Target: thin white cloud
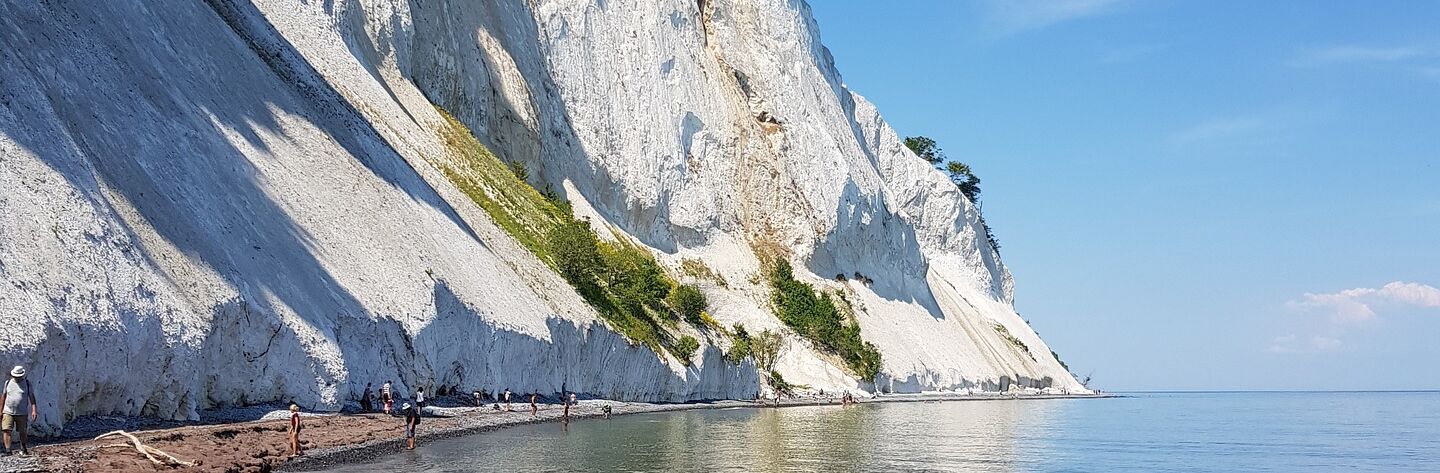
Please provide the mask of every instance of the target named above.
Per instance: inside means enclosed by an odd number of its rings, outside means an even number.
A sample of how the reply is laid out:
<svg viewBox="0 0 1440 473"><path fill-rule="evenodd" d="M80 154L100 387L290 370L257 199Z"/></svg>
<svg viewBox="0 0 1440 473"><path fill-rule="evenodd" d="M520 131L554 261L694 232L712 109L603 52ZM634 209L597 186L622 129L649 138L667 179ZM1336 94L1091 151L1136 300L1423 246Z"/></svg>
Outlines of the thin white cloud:
<svg viewBox="0 0 1440 473"><path fill-rule="evenodd" d="M1259 115L1248 115L1244 116L1223 117L1208 119L1176 132L1171 135L1170 139L1174 144L1186 145L1234 138L1240 136L1251 135L1265 131L1271 128L1272 121L1270 117Z"/></svg>
<svg viewBox="0 0 1440 473"><path fill-rule="evenodd" d="M1100 58L1101 62L1107 64L1118 64L1134 62L1151 56L1167 48L1169 44L1143 44L1111 49L1103 53Z"/></svg>
<svg viewBox="0 0 1440 473"><path fill-rule="evenodd" d="M1424 310L1440 308L1440 288L1414 282L1394 281L1377 288L1351 288L1332 293L1306 293L1301 298L1287 302L1289 308L1306 313L1315 313L1328 316L1328 320L1320 327L1315 327L1308 338L1290 334L1275 337L1266 347L1266 351L1279 354L1324 352L1339 350L1344 344L1338 337L1350 328L1379 318L1381 312L1409 309L1419 309Z"/></svg>
<svg viewBox="0 0 1440 473"><path fill-rule="evenodd" d="M1275 353L1295 353L1297 351L1297 343L1298 337L1292 333L1287 335L1277 336L1271 343L1267 349L1268 352Z"/></svg>
<svg viewBox="0 0 1440 473"><path fill-rule="evenodd" d="M1328 313L1335 322L1362 322L1374 319L1378 316L1373 306L1379 304L1390 304L1426 308L1440 308L1440 289L1420 283L1395 281L1378 288L1354 288L1328 294L1306 293L1298 300L1288 302L1290 307L1305 310L1317 310Z"/></svg>
<svg viewBox="0 0 1440 473"><path fill-rule="evenodd" d="M1334 351L1340 349L1344 343L1339 339L1334 337L1315 335L1304 341L1298 336L1294 334L1288 334L1274 338L1266 350L1271 353L1282 354L1313 353Z"/></svg>
<svg viewBox="0 0 1440 473"><path fill-rule="evenodd" d="M985 0L982 4L984 8L984 26L994 34L1005 35L1042 28L1063 22L1103 14L1111 11L1126 0Z"/></svg>
<svg viewBox="0 0 1440 473"><path fill-rule="evenodd" d="M1440 51L1414 46L1377 47L1354 45L1339 45L1327 47L1310 49L1303 51L1289 63L1293 66L1318 66L1351 63L1362 63L1393 62L1402 61L1440 56Z"/></svg>
<svg viewBox="0 0 1440 473"><path fill-rule="evenodd" d="M1319 351L1332 351L1340 348L1343 344L1338 338L1319 336L1318 335L1311 337L1310 344L1313 349Z"/></svg>

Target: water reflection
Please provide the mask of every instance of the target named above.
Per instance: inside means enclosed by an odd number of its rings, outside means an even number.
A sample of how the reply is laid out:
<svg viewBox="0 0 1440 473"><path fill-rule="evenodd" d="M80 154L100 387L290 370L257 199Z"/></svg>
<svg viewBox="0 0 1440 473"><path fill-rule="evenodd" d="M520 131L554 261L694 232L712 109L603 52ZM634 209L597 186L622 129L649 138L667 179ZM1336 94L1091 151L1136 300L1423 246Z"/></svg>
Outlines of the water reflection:
<svg viewBox="0 0 1440 473"><path fill-rule="evenodd" d="M987 401L975 402L874 404L848 407L825 406L772 409L699 410L673 413L620 416L610 420L587 420L570 423L524 426L464 438L444 440L421 446L414 454L386 457L376 464L344 467L344 471L465 471L488 470L542 471L738 471L791 472L830 471L948 471L959 470L1020 471L1016 458L1025 458L1019 439L1030 435L1026 432L1047 424L1058 403Z"/></svg>
<svg viewBox="0 0 1440 473"><path fill-rule="evenodd" d="M767 409L712 410L630 416L573 422L568 428L556 423L518 427L480 435L421 444L415 452L387 456L375 464L345 466L334 471L413 472L512 471L754 471L765 472L834 471L1138 471L1440 471L1440 392L1412 393L1157 393L1117 399L1087 400L981 401Z"/></svg>

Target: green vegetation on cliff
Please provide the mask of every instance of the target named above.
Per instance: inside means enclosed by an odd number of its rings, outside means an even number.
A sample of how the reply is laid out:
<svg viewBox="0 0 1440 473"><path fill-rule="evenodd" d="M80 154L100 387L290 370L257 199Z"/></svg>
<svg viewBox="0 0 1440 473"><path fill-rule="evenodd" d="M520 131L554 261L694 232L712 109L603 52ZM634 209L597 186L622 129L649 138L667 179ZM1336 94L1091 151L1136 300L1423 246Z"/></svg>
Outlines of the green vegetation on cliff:
<svg viewBox="0 0 1440 473"><path fill-rule="evenodd" d="M861 339L860 328L856 322L843 315L830 294L816 291L811 285L795 279L791 265L785 259L777 259L770 272L769 279L773 291L772 302L778 318L788 326L823 350L841 357L849 368L863 380L873 380L881 368L881 355L874 345Z"/></svg>
<svg viewBox="0 0 1440 473"><path fill-rule="evenodd" d="M439 133L452 152L448 159L431 157L429 161L509 234L563 277L611 326L631 340L648 346L659 353L669 350L687 364L699 344L692 336L674 339L664 327L683 315L688 319L699 320L707 302L696 287L677 285L648 251L621 237L615 242L603 241L596 235L589 221L575 218L567 202L541 193L523 179L529 175L522 166L508 166L477 140L466 126L444 111L440 110L448 125Z"/></svg>

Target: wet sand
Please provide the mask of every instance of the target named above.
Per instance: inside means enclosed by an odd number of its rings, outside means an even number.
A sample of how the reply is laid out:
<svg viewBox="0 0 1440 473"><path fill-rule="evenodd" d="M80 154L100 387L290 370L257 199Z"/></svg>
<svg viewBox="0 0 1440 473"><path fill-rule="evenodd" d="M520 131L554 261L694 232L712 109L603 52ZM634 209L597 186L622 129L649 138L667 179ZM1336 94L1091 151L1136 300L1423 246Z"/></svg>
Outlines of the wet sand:
<svg viewBox="0 0 1440 473"><path fill-rule="evenodd" d="M302 446L307 450L301 457L288 458L288 438L285 419L183 427L133 432L147 445L158 448L183 460L200 460L201 465L185 468L156 467L132 448L103 447L122 442L110 439L100 441L84 440L42 446L31 449L38 456L25 459L7 458L0 469L27 471L63 471L152 472L156 471L229 472L303 471L359 462L402 451L404 447L404 418L379 414L328 414L303 417ZM563 407L558 404L541 404L539 416L531 417L528 403L516 403L514 412L496 411L489 407L431 407L417 429L417 445L431 440L468 435L515 425L561 421ZM611 404L614 415L707 408L763 407L752 401L725 401L677 404L629 403L588 399L571 408L571 420L600 417L602 405ZM887 396L876 399L860 399L859 403L882 402L924 402L986 400L1023 400L1107 397L1027 395L1023 396L925 394ZM781 401L780 407L839 404L838 399L801 398Z"/></svg>

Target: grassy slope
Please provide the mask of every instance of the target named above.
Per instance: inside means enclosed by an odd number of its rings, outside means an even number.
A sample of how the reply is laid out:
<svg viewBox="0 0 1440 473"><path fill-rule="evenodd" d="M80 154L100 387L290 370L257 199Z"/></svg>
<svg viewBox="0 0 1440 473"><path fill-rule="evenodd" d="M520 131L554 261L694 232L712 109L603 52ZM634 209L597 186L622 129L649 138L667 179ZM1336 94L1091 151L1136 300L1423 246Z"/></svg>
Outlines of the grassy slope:
<svg viewBox="0 0 1440 473"><path fill-rule="evenodd" d="M439 134L451 151L450 159L429 159L452 183L489 214L496 223L553 269L560 270L549 237L558 226L575 222L567 203L553 196L548 197L520 178L503 162L476 139L465 125L443 110L438 110L448 124ZM603 276L634 272L636 265L660 273L658 282L673 287L674 283L663 272L648 251L623 239L618 243L599 242L600 264L593 271L597 276L595 280L569 281L612 327L633 341L650 347L658 353L670 351L688 365L689 357L664 327L673 324L673 318L667 316L669 311L651 298L637 300L633 291L611 285L616 279Z"/></svg>

